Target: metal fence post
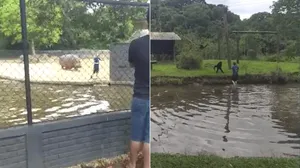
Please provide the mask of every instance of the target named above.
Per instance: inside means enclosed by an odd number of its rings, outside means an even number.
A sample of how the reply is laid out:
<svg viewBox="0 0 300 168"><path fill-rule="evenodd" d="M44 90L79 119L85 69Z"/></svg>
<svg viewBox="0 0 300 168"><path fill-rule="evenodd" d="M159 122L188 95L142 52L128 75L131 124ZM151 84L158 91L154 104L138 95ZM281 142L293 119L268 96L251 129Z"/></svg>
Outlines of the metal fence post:
<svg viewBox="0 0 300 168"><path fill-rule="evenodd" d="M27 123L28 125L32 125L32 116L31 97L31 91L30 84L29 67L28 48L27 32L26 13L26 7L25 0L20 0L20 15L21 19L22 37L22 45L24 65L25 81L26 99L27 117Z"/></svg>

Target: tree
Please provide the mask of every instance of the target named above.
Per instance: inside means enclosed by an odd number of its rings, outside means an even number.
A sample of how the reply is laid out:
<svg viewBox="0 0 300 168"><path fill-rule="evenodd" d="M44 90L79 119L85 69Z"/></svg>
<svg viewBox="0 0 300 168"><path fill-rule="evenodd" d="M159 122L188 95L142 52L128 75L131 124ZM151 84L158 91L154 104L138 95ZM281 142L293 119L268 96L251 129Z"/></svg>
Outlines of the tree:
<svg viewBox="0 0 300 168"><path fill-rule="evenodd" d="M248 30L266 31L276 30L273 25L273 17L271 13L265 12L258 12L260 13L253 14L249 19L245 20L245 23L243 24L246 24L245 28Z"/></svg>
<svg viewBox="0 0 300 168"><path fill-rule="evenodd" d="M5 49L7 45L8 41L8 40L0 31L0 50Z"/></svg>
<svg viewBox="0 0 300 168"><path fill-rule="evenodd" d="M274 2L272 6L272 13L274 17L274 24L281 33L283 35L289 38L290 39L296 40L300 39L300 28L299 30L300 24L300 1L298 0L279 0L275 2Z"/></svg>
<svg viewBox="0 0 300 168"><path fill-rule="evenodd" d="M188 5L197 4L206 4L205 0L165 0L164 3L168 6L181 9L182 8Z"/></svg>
<svg viewBox="0 0 300 168"><path fill-rule="evenodd" d="M138 19L142 19L146 17L146 9L139 7L135 7L120 5L108 5L100 3L86 3L74 0L56 0L62 9L63 17L63 32L60 39L59 43L51 48L68 49L79 49L83 48L88 49L107 49L111 43L118 42L122 42L127 40L132 34L134 29L133 20ZM141 2L145 2L147 0L138 0Z"/></svg>
<svg viewBox="0 0 300 168"><path fill-rule="evenodd" d="M207 4L202 0L164 0L166 1L158 0L151 0L151 10L152 20L151 25L152 31L157 31L168 32L172 31L176 33L183 38L188 36L194 38L194 43L200 46L205 43L202 39L208 39L212 44L207 48L212 48L213 45L218 46L218 55L213 49L207 50L207 49L202 51L204 56L208 55L212 56L212 55L221 57L222 40L222 36L225 35L223 30L224 24L224 11L228 8L224 5L219 5ZM227 15L228 17L228 30L236 29L241 25L241 21L238 15L228 11ZM182 40L181 43L190 44L186 40ZM178 50L182 50L179 48L186 45L178 45ZM195 51L194 54L199 54L201 53L195 53L199 51Z"/></svg>
<svg viewBox="0 0 300 168"><path fill-rule="evenodd" d="M60 7L56 3L46 0L26 0L27 14L27 18L28 40L30 43L30 53L35 55L35 45L38 46L45 45L50 46L58 42L62 33L62 11ZM0 20L1 24L0 26L0 30L5 36L13 38L13 43L20 42L22 38L21 33L20 9L18 0L1 0L0 13Z"/></svg>

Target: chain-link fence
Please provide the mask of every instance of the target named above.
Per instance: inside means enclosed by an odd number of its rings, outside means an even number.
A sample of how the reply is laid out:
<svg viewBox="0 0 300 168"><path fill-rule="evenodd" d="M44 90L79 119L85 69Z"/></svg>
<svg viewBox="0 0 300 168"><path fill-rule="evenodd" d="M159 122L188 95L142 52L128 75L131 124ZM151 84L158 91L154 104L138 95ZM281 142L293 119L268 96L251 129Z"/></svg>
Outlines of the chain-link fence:
<svg viewBox="0 0 300 168"><path fill-rule="evenodd" d="M20 0L20 4L17 0L8 1L4 0L0 2L0 99L0 127L8 127L14 125L49 121L100 112L106 112L129 109L132 92L133 76L133 71L128 62L128 49L130 41L134 39L139 29L139 22L145 20L148 3L143 0L132 1L94 0L56 0L52 1L44 0Z"/></svg>

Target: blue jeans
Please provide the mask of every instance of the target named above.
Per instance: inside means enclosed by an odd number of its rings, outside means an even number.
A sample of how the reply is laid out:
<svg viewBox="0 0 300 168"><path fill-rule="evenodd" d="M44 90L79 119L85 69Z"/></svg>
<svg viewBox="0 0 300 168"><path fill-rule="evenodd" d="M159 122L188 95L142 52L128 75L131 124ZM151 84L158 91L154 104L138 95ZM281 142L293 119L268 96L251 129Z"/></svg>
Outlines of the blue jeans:
<svg viewBox="0 0 300 168"><path fill-rule="evenodd" d="M150 139L149 137L150 127L150 105L149 107L150 102L149 100L133 97L131 108L131 114L132 112L131 121L131 140L134 141L138 142L149 143Z"/></svg>

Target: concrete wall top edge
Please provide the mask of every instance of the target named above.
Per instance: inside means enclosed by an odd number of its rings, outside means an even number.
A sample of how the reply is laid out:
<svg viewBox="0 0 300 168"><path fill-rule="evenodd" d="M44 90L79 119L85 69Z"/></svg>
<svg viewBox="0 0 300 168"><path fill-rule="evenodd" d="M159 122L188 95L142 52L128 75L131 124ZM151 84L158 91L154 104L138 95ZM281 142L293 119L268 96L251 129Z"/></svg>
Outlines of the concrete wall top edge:
<svg viewBox="0 0 300 168"><path fill-rule="evenodd" d="M105 113L101 113L84 116L77 117L61 120L54 121L50 121L45 123L38 123L31 126L26 125L8 128L6 129L0 129L0 139L11 137L14 137L26 135L29 131L29 130L34 129L35 131L42 132L47 132L64 129L86 125L88 125L101 122L111 121L130 118L131 114L129 110L125 110L127 111L122 111Z"/></svg>
<svg viewBox="0 0 300 168"><path fill-rule="evenodd" d="M23 126L12 127L4 129L0 129L0 139L11 137L23 136L26 135L28 127L27 125Z"/></svg>
<svg viewBox="0 0 300 168"><path fill-rule="evenodd" d="M39 123L34 125L41 127L41 131L43 132L47 132L55 130L65 129L75 127L86 125L88 125L101 122L110 121L121 119L125 119L130 117L132 115L131 114L128 110L126 111L112 112L101 114L101 113L90 115L78 117L71 118L69 119L61 120L45 123Z"/></svg>

